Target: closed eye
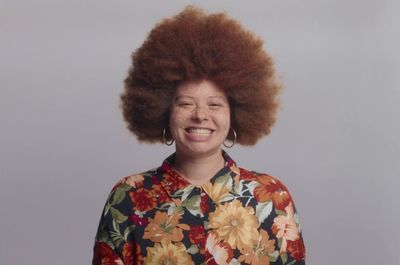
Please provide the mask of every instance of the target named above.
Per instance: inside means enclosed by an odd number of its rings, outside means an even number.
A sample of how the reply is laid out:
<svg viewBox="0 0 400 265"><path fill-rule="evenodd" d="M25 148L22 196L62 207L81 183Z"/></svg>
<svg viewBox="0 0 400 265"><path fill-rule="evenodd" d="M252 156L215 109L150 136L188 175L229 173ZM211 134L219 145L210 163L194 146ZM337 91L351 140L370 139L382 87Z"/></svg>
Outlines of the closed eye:
<svg viewBox="0 0 400 265"><path fill-rule="evenodd" d="M178 102L177 105L181 107L189 107L193 105L193 103L189 102Z"/></svg>
<svg viewBox="0 0 400 265"><path fill-rule="evenodd" d="M216 109L222 107L223 105L219 103L213 103L209 104L209 107L212 109Z"/></svg>

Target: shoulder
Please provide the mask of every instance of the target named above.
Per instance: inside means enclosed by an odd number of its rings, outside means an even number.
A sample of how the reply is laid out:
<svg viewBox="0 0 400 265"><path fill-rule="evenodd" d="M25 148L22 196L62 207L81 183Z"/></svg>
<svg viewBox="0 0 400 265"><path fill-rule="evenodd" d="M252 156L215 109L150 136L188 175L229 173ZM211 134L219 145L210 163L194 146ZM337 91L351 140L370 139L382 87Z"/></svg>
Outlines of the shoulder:
<svg viewBox="0 0 400 265"><path fill-rule="evenodd" d="M268 183L278 185L286 189L285 185L275 176L268 173L262 173L252 170L247 169L242 167L236 167L233 171L236 173L240 180L249 181L247 182L255 181L259 183L260 184L264 184Z"/></svg>
<svg viewBox="0 0 400 265"><path fill-rule="evenodd" d="M140 173L135 173L125 176L119 180L117 182L112 188L112 192L122 189L125 190L135 190L142 187L151 185L153 182L157 181L158 168L154 168Z"/></svg>
<svg viewBox="0 0 400 265"><path fill-rule="evenodd" d="M248 186L250 191L258 203L263 203L272 201L277 210L284 210L290 204L294 205L292 197L288 189L277 177L267 173L262 173L250 170L244 168L238 167L237 173L239 173L238 179Z"/></svg>
<svg viewBox="0 0 400 265"><path fill-rule="evenodd" d="M114 204L115 205L119 205L123 204L126 199L135 194L144 190L150 189L154 184L158 182L159 168L155 168L139 173L134 173L123 177L116 182L113 186L109 194L107 199L108 203Z"/></svg>

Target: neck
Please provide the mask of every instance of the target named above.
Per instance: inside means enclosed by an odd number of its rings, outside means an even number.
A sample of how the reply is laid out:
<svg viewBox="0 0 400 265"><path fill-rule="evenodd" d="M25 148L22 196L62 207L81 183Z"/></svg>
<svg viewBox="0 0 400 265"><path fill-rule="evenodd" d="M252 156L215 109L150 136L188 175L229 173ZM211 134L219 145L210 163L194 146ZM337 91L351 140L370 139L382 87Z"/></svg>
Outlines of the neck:
<svg viewBox="0 0 400 265"><path fill-rule="evenodd" d="M198 187L205 183L215 175L224 165L225 161L222 155L222 151L220 150L210 155L199 157L191 157L183 154L179 152L176 153L176 159L174 165L175 170L184 178L189 182L194 185Z"/></svg>

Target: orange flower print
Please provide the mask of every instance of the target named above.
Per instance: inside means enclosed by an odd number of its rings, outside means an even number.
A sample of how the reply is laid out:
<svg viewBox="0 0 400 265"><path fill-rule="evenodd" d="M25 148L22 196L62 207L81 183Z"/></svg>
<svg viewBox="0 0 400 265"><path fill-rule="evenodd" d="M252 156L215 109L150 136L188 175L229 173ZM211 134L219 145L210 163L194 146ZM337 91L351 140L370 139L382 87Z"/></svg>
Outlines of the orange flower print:
<svg viewBox="0 0 400 265"><path fill-rule="evenodd" d="M240 175L241 179L247 180L251 180L252 181L257 179L255 178L257 178L255 174L250 171L246 170L247 169L240 168Z"/></svg>
<svg viewBox="0 0 400 265"><path fill-rule="evenodd" d="M287 241L294 241L300 238L299 230L298 229L296 224L294 220L294 210L291 202L285 209L285 210L287 214L286 216L282 215L277 216L274 220L274 224L272 226L272 230L278 239L282 239L282 243L281 247L280 252L286 252L287 246Z"/></svg>
<svg viewBox="0 0 400 265"><path fill-rule="evenodd" d="M142 212L151 210L156 206L157 202L157 201L153 193L148 190L141 188L133 192L129 192L129 195L131 199L133 204L134 204L136 209Z"/></svg>
<svg viewBox="0 0 400 265"><path fill-rule="evenodd" d="M154 244L154 247L147 247L147 257L144 258L144 264L147 265L195 265L183 244L184 243L179 243L173 244L169 242L163 241L164 242Z"/></svg>
<svg viewBox="0 0 400 265"><path fill-rule="evenodd" d="M230 167L230 170L234 172L235 174L234 180L237 181L241 180L239 179L246 180L250 180L248 181L256 180L256 175L250 171L247 170L236 166L237 165L234 165Z"/></svg>
<svg viewBox="0 0 400 265"><path fill-rule="evenodd" d="M116 255L111 247L107 244L103 242L96 242L94 247L94 251L93 264L96 265L123 265L123 263L121 259Z"/></svg>
<svg viewBox="0 0 400 265"><path fill-rule="evenodd" d="M305 256L305 248L303 240L299 239L298 239L294 241L288 241L287 244L287 249L292 257L298 261L301 261Z"/></svg>
<svg viewBox="0 0 400 265"><path fill-rule="evenodd" d="M258 182L261 184L254 189L254 195L257 201L260 202L265 202L271 200L271 194L275 191L277 190L277 186L274 180L271 176L266 175L262 175L257 177Z"/></svg>
<svg viewBox="0 0 400 265"><path fill-rule="evenodd" d="M135 246L134 251L135 251L134 254L134 261L137 263L131 263L134 264L138 264L136 265L143 264L143 257L141 248L139 244L135 243L134 246ZM124 265L130 265L128 264L130 263L126 264Z"/></svg>
<svg viewBox="0 0 400 265"><path fill-rule="evenodd" d="M275 207L280 210L284 210L286 206L290 203L291 199L290 195L285 186L273 177L268 175L257 176L257 181L262 185L260 185L254 189L254 196L258 202L265 202L271 200L273 201Z"/></svg>
<svg viewBox="0 0 400 265"><path fill-rule="evenodd" d="M133 187L139 188L137 187L142 187L144 178L143 175L138 174L136 175L132 175L125 177L124 182L129 185Z"/></svg>
<svg viewBox="0 0 400 265"><path fill-rule="evenodd" d="M281 190L279 191L277 191L271 194L271 197L274 205L276 209L283 211L286 207L291 201L291 199L290 195L287 191Z"/></svg>
<svg viewBox="0 0 400 265"><path fill-rule="evenodd" d="M122 255L124 262L124 264L133 264L133 260L132 245L130 243L126 242L123 246L122 251Z"/></svg>
<svg viewBox="0 0 400 265"><path fill-rule="evenodd" d="M240 168L238 167L234 164L230 167L230 170L234 173L236 174L234 175L240 175Z"/></svg>
<svg viewBox="0 0 400 265"><path fill-rule="evenodd" d="M251 207L243 207L240 201L234 200L235 201L218 206L215 212L210 213L209 218L209 222L210 228L215 229L219 237L226 242L233 248L243 249L252 246L252 242L257 239L259 235L257 229L260 225L258 219L254 215L254 209Z"/></svg>
<svg viewBox="0 0 400 265"><path fill-rule="evenodd" d="M149 218L150 221L148 225L146 226L143 237L145 239L149 239L154 242L160 242L163 240L169 241L173 241L177 242L183 240L183 235L182 230L189 230L190 226L186 224L179 224L179 220L181 216L177 213L170 215L164 212L157 211L154 218L155 219Z"/></svg>
<svg viewBox="0 0 400 265"><path fill-rule="evenodd" d="M267 231L261 229L259 238L257 240L253 242L253 246L245 249L242 251L242 255L239 257L238 261L253 265L268 265L269 263L269 256L275 249L275 240L269 240L269 236Z"/></svg>
<svg viewBox="0 0 400 265"><path fill-rule="evenodd" d="M222 242L221 243L221 239L218 238L218 234L214 231L212 231L208 233L208 234L205 247L206 249L206 265L228 265L229 263L232 259L233 255L233 251L231 247L228 243Z"/></svg>

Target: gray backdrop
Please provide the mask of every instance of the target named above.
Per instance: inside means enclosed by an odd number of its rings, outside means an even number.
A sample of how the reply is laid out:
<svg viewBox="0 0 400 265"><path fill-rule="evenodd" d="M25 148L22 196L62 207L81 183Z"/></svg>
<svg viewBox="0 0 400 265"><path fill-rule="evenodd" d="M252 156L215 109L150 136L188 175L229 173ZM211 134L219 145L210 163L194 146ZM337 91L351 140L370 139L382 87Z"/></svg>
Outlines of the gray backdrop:
<svg viewBox="0 0 400 265"><path fill-rule="evenodd" d="M191 1L129 1L79 0L59 1L49 0L31 1L1 0L0 7L0 174L0 264L90 264L93 240L103 205L112 185L121 177L157 166L173 149L158 145L151 146L138 144L125 128L118 106L123 80L128 68L131 52L140 45L148 32L161 18L175 14ZM308 264L319 265L354 264L400 264L400 208L399 203L400 151L399 26L399 1L332 0L252 1L210 1L197 2L208 11L226 11L264 39L266 48L276 58L277 70L285 86L281 97L282 105L277 123L271 135L252 148L235 147L229 153L241 166L278 176L289 188L294 196L301 220L307 249Z"/></svg>

